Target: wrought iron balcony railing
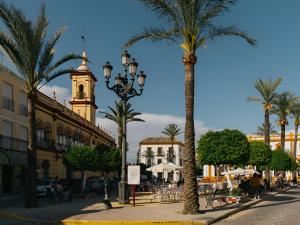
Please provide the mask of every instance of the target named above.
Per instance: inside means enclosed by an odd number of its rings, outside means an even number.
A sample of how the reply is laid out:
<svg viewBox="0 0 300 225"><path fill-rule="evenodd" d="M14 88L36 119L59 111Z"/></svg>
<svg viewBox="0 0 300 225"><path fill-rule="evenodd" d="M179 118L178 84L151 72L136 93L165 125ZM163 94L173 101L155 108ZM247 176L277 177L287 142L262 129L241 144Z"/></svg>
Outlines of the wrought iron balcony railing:
<svg viewBox="0 0 300 225"><path fill-rule="evenodd" d="M28 142L25 140L17 139L12 137L8 137L6 136L0 135L0 148L6 150L23 151L27 151Z"/></svg>

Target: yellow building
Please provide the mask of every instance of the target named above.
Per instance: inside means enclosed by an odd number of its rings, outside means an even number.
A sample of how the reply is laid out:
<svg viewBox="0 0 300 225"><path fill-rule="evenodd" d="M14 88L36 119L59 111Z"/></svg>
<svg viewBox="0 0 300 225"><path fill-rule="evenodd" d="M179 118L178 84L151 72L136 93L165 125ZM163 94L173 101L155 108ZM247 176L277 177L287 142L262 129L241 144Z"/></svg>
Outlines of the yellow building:
<svg viewBox="0 0 300 225"><path fill-rule="evenodd" d="M71 73L72 87L72 99L70 103L73 110L67 108L65 104L57 103L55 95L51 97L39 92L37 101L36 114L37 160L38 158L37 168L38 178L59 177L59 178L74 177L79 177L79 173L72 174L72 171L67 170L63 163L63 154L70 146L81 145L95 146L100 143L115 146L115 139L95 125L95 114L97 107L95 103L95 99L94 92L96 79L92 72L88 69L86 61L83 60L82 64L77 68L77 72ZM0 177L1 187L0 191L7 192L18 191L15 187L22 182L26 160L28 119L27 116L27 100L23 85L23 81L16 75L1 65L0 87L2 90L2 106L0 110L0 136L1 140L0 145L0 151L6 154L0 154ZM13 172L16 176L7 176Z"/></svg>

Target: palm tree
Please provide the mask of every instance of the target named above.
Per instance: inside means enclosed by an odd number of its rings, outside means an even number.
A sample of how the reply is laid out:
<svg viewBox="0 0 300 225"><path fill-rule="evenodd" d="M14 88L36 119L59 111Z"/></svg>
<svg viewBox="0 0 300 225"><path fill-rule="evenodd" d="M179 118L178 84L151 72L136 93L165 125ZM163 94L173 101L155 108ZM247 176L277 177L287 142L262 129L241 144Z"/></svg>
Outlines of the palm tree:
<svg viewBox="0 0 300 225"><path fill-rule="evenodd" d="M20 75L25 82L25 88L28 98L29 120L29 136L27 156L27 180L25 206L28 207L36 207L38 203L36 191L36 182L37 178L36 169L37 158L36 153L36 135L35 137L36 109L37 93L40 86L59 76L69 73L73 71L71 68L65 69L59 69L59 67L72 60L81 58L83 57L73 54L69 54L53 62L56 44L65 30L64 28L55 33L51 39L46 42L48 22L45 12L45 4L42 5L37 20L34 22L26 18L22 11L16 8L12 5L9 6L2 1L0 1L0 17L6 29L5 32L1 31L0 34L0 46L6 55L16 67Z"/></svg>
<svg viewBox="0 0 300 225"><path fill-rule="evenodd" d="M296 159L297 155L297 142L298 134L298 130L300 123L300 102L298 101L296 101L293 105L291 109L291 114L294 119L294 130L295 128L294 133L294 159Z"/></svg>
<svg viewBox="0 0 300 225"><path fill-rule="evenodd" d="M179 125L174 124L170 124L166 126L162 132L164 134L170 137L171 141L171 144L172 154L169 153L168 156L168 158L173 158L174 150L173 146L175 138L175 137L181 133L181 128L177 126Z"/></svg>
<svg viewBox="0 0 300 225"><path fill-rule="evenodd" d="M248 97L247 101L253 101L262 104L264 112L264 124L263 122L264 128L264 140L267 145L270 146L270 128L271 126L269 118L270 116L270 112L269 112L272 107L272 104L277 94L276 95L276 90L277 88L280 84L282 79L281 78L277 78L274 82L272 79L267 80L263 80L259 79L255 82L255 89L258 91L260 96L252 96ZM268 164L265 168L265 172L266 178L269 184L270 180L270 176Z"/></svg>
<svg viewBox="0 0 300 225"><path fill-rule="evenodd" d="M270 110L272 107L273 102L277 94L276 95L276 90L277 88L280 84L282 79L280 78L279 78L274 81L271 79L267 80L263 80L259 79L255 82L255 89L259 92L260 96L252 96L248 97L247 101L253 101L261 103L263 107L264 113L264 124L263 122L264 128L264 139L266 144L270 146L270 129L271 125L269 120L270 114Z"/></svg>
<svg viewBox="0 0 300 225"><path fill-rule="evenodd" d="M262 136L264 136L265 132L265 126L263 122L262 126L257 126L257 129L256 134ZM279 133L275 130L275 126L272 126L270 122L269 130L270 134L277 134Z"/></svg>
<svg viewBox="0 0 300 225"><path fill-rule="evenodd" d="M273 108L271 109L271 113L274 114L276 114L278 117L278 124L281 128L281 149L284 150L285 148L285 129L287 124L288 126L288 121L287 117L290 115L292 107L296 101L297 100L297 96L296 98L295 95L289 92L284 92L278 95L277 95L273 102Z"/></svg>
<svg viewBox="0 0 300 225"><path fill-rule="evenodd" d="M152 166L152 161L154 157L154 154L151 148L150 148L148 149L147 149L145 153L145 157L147 162L147 166Z"/></svg>
<svg viewBox="0 0 300 225"><path fill-rule="evenodd" d="M104 114L104 118L111 120L117 124L118 128L118 148L121 149L122 145L122 121L123 109L122 102L116 102L115 100L115 108L109 107L107 108L111 111L109 112L103 112L101 111L99 112ZM132 107L131 103L127 102L126 105L126 109L125 113L126 117L126 122L146 122L142 119L138 118L135 117L141 115L141 113L137 112L136 113Z"/></svg>
<svg viewBox="0 0 300 225"><path fill-rule="evenodd" d="M254 46L256 41L248 36L245 32L241 31L233 26L219 26L213 23L214 18L218 17L232 5L236 2L229 0L220 0L216 1L208 0L138 0L142 3L156 14L163 20L165 27L146 27L143 32L132 37L124 46L128 47L143 39L154 41L160 41L165 40L171 42L179 41L184 52L183 58L183 62L185 70L185 98L186 118L184 135L185 139L184 162L184 186L185 191L184 196L185 199L183 213L195 213L199 211L199 205L196 182L195 165L195 141L194 118L194 80L195 72L194 68L197 61L196 53L198 49L206 44L206 42L214 40L219 37L224 36L235 36L243 38L250 44Z"/></svg>

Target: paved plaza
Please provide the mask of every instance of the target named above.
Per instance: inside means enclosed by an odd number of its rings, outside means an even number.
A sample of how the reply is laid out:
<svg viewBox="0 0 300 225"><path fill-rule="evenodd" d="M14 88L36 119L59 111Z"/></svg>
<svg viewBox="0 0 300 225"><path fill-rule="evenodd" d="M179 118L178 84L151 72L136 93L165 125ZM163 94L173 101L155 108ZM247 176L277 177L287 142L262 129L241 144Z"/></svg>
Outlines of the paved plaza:
<svg viewBox="0 0 300 225"><path fill-rule="evenodd" d="M12 221L7 219L4 215L17 215L18 218L29 218L33 220L48 222L55 222L64 220L98 221L109 221L113 222L122 221L194 221L200 224L205 224L214 222L219 218L225 217L238 211L249 204L253 204L262 200L253 200L243 205L229 205L225 207L213 209L206 209L204 199L200 202L202 214L192 215L183 215L181 211L183 207L183 203L163 203L155 202L151 203L144 199L140 199L135 207L130 205L124 206L120 206L117 202L113 202L113 209L108 210L103 207L101 196L93 199L78 199L70 202L46 204L44 199L43 205L39 208L27 209L20 206L11 207L1 210L0 225L13 225L17 224L24 225L31 225L31 222ZM299 207L300 189L299 187L273 197L274 193L268 194L268 199L254 206L250 209L240 212L230 218L218 223L221 224L269 224L267 223L259 223L267 218L271 219L271 217L266 217L267 214L278 215L280 223L275 224L286 224L281 221L288 220L295 220L292 218L297 218L295 207ZM287 210L287 212L279 214L279 210ZM255 218L256 223L250 223L250 221Z"/></svg>

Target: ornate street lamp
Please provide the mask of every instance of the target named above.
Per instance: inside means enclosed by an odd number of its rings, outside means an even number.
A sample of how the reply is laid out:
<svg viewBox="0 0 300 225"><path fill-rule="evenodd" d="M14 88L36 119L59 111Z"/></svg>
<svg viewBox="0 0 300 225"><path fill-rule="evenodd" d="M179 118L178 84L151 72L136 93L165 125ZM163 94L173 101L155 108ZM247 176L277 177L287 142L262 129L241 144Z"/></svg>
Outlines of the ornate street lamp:
<svg viewBox="0 0 300 225"><path fill-rule="evenodd" d="M109 85L113 67L112 67L108 61L103 67L104 76L106 85L108 89L114 91L122 101L123 112L122 119L122 134L123 132L122 141L122 165L121 180L119 184L119 203L124 204L129 204L128 187L126 177L126 150L127 144L126 138L127 134L126 125L126 114L125 116L126 108L126 104L129 99L142 94L144 88L145 80L146 76L142 70L138 76L137 71L138 64L134 59L130 60L130 56L126 50L121 56L121 61L124 69L124 73L122 74L119 73L115 78L115 84L111 86ZM136 74L138 78L138 82L139 88L137 89L134 88L134 85ZM129 72L130 78L127 76Z"/></svg>

